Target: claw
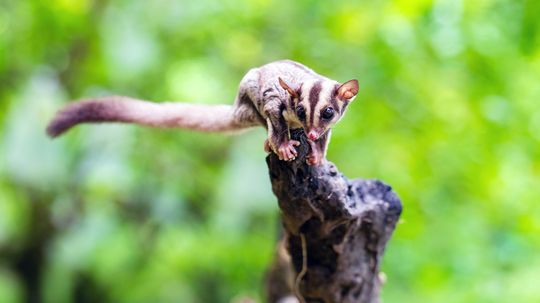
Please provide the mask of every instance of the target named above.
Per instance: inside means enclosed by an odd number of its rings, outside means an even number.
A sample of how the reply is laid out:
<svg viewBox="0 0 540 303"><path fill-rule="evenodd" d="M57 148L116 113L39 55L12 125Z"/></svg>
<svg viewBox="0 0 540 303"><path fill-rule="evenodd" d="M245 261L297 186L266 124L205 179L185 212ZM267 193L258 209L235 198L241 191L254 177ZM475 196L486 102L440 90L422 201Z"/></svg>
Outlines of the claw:
<svg viewBox="0 0 540 303"><path fill-rule="evenodd" d="M306 163L311 166L320 164L320 161L314 157L312 157L308 156L307 158L306 156Z"/></svg>

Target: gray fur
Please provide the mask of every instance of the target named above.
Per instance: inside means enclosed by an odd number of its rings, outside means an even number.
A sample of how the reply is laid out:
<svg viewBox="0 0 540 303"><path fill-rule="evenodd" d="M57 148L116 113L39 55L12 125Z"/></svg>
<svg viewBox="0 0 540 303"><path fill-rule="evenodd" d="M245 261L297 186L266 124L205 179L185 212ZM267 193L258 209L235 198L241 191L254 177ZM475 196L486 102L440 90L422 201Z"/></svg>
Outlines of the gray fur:
<svg viewBox="0 0 540 303"><path fill-rule="evenodd" d="M284 160L292 160L297 155L294 146L300 143L289 138L289 129L303 127L306 131L322 123L311 121L307 124L296 117L296 107L303 102L312 110L319 110L325 106L321 102L330 104L335 101L336 90L325 90L326 96L317 96L317 100L310 100L309 96L303 96L302 91L310 91L312 85L318 83L324 87L336 87L338 83L322 76L300 63L288 60L283 60L270 63L250 70L241 80L237 96L233 105L201 105L185 103L157 103L120 96L105 97L85 100L69 104L57 113L46 129L51 138L58 136L80 123L121 122L156 127L181 128L207 132L229 132L259 125L266 127L268 131L268 139L266 145ZM341 117L337 117L334 123L325 123L329 126L320 133L324 143L313 145L322 148L317 154L324 155L328 136L322 136ZM279 78L290 87L293 95L280 85ZM313 164L321 163L315 160Z"/></svg>

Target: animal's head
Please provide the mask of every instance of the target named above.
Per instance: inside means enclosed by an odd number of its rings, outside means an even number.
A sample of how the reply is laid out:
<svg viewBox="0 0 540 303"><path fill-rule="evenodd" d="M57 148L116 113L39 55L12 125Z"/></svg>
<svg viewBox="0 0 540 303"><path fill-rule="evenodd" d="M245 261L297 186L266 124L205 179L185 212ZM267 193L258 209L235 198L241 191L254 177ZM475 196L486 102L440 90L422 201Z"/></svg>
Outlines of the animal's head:
<svg viewBox="0 0 540 303"><path fill-rule="evenodd" d="M316 79L303 82L298 88L292 88L279 77L279 82L282 88L286 90L290 95L293 101L298 121L302 126L309 140L316 140L338 122L344 114L347 107L357 94L359 88L358 81L354 79L341 84L331 80L324 80Z"/></svg>

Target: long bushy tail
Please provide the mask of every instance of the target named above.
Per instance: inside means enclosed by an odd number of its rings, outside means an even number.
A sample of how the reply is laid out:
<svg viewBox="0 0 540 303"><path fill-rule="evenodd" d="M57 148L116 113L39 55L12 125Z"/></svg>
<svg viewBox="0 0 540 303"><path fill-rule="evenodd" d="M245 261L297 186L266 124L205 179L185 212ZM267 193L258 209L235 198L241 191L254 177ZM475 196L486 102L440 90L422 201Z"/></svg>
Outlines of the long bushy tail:
<svg viewBox="0 0 540 303"><path fill-rule="evenodd" d="M46 129L50 137L57 137L76 125L82 123L118 122L131 123L155 127L182 128L206 132L225 132L238 130L256 125L255 121L242 121L242 115L236 112L234 107L229 105L201 105L185 103L156 103L120 96L113 96L100 98L84 100L67 105L57 113Z"/></svg>

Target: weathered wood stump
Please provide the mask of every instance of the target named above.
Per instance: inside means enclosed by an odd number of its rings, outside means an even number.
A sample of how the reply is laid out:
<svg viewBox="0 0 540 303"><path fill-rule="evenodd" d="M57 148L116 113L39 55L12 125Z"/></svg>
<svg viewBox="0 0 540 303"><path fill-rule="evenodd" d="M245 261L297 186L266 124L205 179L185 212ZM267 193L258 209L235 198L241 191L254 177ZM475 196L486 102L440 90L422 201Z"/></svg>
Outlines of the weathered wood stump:
<svg viewBox="0 0 540 303"><path fill-rule="evenodd" d="M379 274L380 263L386 244L393 232L402 210L401 202L390 186L376 180L349 180L338 171L334 164L327 162L319 166L308 166L305 162L305 157L309 150L303 131L292 131L291 137L302 142L298 149L298 158L291 162L280 161L275 154L268 155L267 159L273 191L278 199L284 231L279 245L276 259L267 276L267 300L273 302L370 303L379 302L379 292L381 281Z"/></svg>

